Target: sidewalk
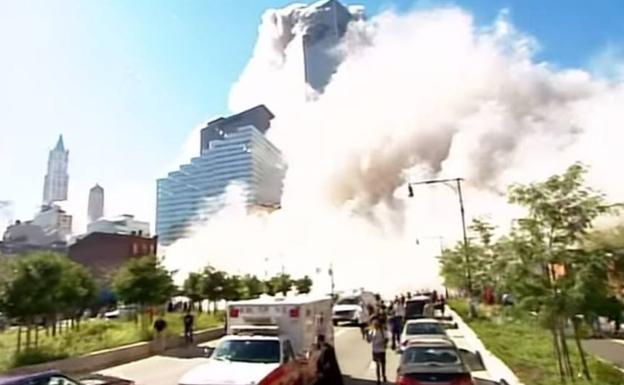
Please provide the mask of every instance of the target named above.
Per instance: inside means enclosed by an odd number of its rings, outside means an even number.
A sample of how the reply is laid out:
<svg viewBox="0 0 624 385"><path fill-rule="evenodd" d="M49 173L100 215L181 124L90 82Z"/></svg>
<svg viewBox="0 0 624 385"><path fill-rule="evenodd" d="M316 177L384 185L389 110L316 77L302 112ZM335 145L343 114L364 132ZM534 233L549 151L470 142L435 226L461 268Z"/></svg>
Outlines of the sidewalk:
<svg viewBox="0 0 624 385"><path fill-rule="evenodd" d="M624 344L621 340L599 339L590 339L582 342L585 349L589 352L595 355L601 359L609 362L621 369L624 370Z"/></svg>

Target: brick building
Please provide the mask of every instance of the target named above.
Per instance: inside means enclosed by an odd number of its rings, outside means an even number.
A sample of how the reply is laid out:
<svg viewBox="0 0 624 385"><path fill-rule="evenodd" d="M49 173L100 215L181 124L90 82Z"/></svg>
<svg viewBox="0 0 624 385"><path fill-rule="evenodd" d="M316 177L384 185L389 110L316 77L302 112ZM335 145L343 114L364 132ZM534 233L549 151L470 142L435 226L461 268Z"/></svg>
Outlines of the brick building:
<svg viewBox="0 0 624 385"><path fill-rule="evenodd" d="M113 274L129 259L150 254L156 254L157 250L157 237L147 237L131 234L115 234L94 232L80 239L69 247L68 255L73 260L87 267L101 283L108 283Z"/></svg>

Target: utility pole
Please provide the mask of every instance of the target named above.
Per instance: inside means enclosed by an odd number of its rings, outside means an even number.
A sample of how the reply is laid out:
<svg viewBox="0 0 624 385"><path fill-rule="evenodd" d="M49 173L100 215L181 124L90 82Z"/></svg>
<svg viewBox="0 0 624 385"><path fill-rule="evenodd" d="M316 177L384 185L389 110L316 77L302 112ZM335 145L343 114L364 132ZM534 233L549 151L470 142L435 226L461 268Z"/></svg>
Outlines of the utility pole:
<svg viewBox="0 0 624 385"><path fill-rule="evenodd" d="M408 183L408 193L410 198L414 198L413 186L418 185L443 184L454 190L458 195L460 211L463 239L464 256L466 265L466 269L467 289L470 295L472 295L472 282L471 263L465 219L465 213L461 183L464 178L451 178L449 179L434 179ZM447 184L452 182L455 183L457 187Z"/></svg>

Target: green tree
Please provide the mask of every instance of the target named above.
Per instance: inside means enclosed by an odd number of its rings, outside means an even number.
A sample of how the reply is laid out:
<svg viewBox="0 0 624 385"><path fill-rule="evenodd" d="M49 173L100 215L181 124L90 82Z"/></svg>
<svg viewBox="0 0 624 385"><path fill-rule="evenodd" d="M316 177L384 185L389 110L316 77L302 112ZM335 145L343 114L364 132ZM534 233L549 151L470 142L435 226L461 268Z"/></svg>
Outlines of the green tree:
<svg viewBox="0 0 624 385"><path fill-rule="evenodd" d="M188 275L183 284L183 291L184 295L188 297L191 301L192 305L203 300L202 285L202 274L193 272Z"/></svg>
<svg viewBox="0 0 624 385"><path fill-rule="evenodd" d="M122 301L129 304L137 304L143 313L148 306L157 306L166 303L176 291L171 272L167 271L158 258L153 255L148 255L140 258L134 258L126 262L114 276L113 281L113 289L117 297ZM147 326L146 322L143 322L143 327Z"/></svg>
<svg viewBox="0 0 624 385"><path fill-rule="evenodd" d="M97 289L95 281L92 275L84 266L65 259L64 264L63 276L58 289L57 296L57 302L65 318L69 318L79 326L80 317L86 308L93 303L96 296ZM56 314L54 318L56 321Z"/></svg>
<svg viewBox="0 0 624 385"><path fill-rule="evenodd" d="M245 288L242 281L241 277L237 275L226 275L225 284L224 295L224 299L228 301L237 301L243 299L245 296Z"/></svg>
<svg viewBox="0 0 624 385"><path fill-rule="evenodd" d="M6 262L4 274L0 274L0 309L10 317L18 320L18 352L21 348L21 327L26 325L26 349L31 348L31 331L34 325L35 335L35 347L38 341L38 324L46 317L58 314L70 314L75 317L77 311L85 307L92 299L95 292L95 286L92 278L83 267L58 254L46 252L39 252L25 255Z"/></svg>
<svg viewBox="0 0 624 385"><path fill-rule="evenodd" d="M225 294L227 282L227 274L208 265L202 272L202 285L201 285L203 297L207 299L213 303L213 311L216 312L218 301L225 299Z"/></svg>
<svg viewBox="0 0 624 385"><path fill-rule="evenodd" d="M265 288L263 283L257 276L248 274L242 277L242 285L244 289L244 299L250 299L257 298L264 293Z"/></svg>
<svg viewBox="0 0 624 385"><path fill-rule="evenodd" d="M266 283L267 289L267 294L273 295L277 293L281 293L285 296L292 288L294 282L289 274L281 273L269 279L270 280Z"/></svg>
<svg viewBox="0 0 624 385"><path fill-rule="evenodd" d="M309 276L305 275L303 278L295 280L294 283L295 286L298 294L306 294L310 293L313 285L313 281L312 280Z"/></svg>
<svg viewBox="0 0 624 385"><path fill-rule="evenodd" d="M585 355L579 340L576 315L580 308L578 289L583 290L574 282L582 277L583 265L592 261L588 254L579 251L583 241L592 227L594 221L599 215L609 212L610 208L605 202L603 195L584 185L585 168L578 163L567 169L564 174L553 176L543 182L526 185L516 185L511 187L509 193L509 202L524 206L528 213L527 217L518 222L513 238L518 255L526 266L513 270L517 275L512 278L518 291L523 294L525 304L539 308L544 322L552 332L554 348L562 380L575 378L564 331L566 319L571 319L575 327L575 334L585 376L589 379L590 375L585 360Z"/></svg>

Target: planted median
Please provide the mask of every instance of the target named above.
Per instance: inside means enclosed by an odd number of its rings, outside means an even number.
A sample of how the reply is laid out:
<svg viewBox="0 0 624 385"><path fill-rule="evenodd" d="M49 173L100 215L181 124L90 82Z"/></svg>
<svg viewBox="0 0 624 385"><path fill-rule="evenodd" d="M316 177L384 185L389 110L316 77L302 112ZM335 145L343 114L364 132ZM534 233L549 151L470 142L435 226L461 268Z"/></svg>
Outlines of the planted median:
<svg viewBox="0 0 624 385"><path fill-rule="evenodd" d="M468 312L468 303L463 300L450 301L451 307L461 316L476 333L488 350L504 361L525 385L558 385L562 383L555 352L554 352L551 333L539 324L537 316L504 310L500 307L494 306L483 306L479 308L478 318L470 318ZM582 366L580 356L577 350L570 349L570 360L573 368L576 368L576 384L581 385L591 384L608 385L624 385L624 374L612 365L598 360L590 354L587 355L588 367L593 380L589 381L583 378L581 371ZM574 339L569 337L568 342L570 346L574 346Z"/></svg>

